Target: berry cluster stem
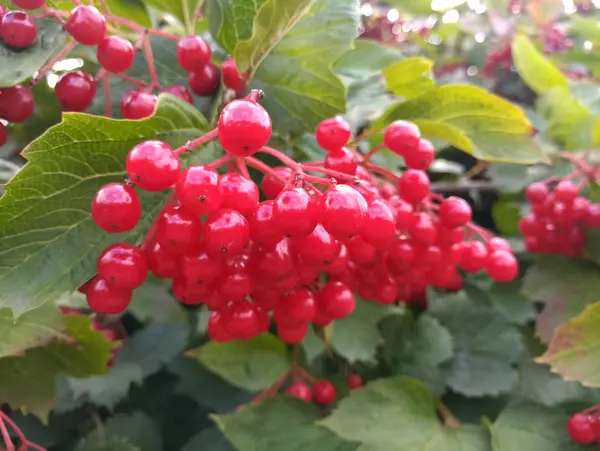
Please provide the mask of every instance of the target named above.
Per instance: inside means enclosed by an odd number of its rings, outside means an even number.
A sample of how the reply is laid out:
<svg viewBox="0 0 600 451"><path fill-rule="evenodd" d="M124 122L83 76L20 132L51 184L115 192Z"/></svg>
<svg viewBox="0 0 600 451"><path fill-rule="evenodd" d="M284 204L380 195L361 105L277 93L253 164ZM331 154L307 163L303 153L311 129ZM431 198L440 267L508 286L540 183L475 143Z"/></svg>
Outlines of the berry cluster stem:
<svg viewBox="0 0 600 451"><path fill-rule="evenodd" d="M9 416L0 410L0 433L6 447L6 451L15 451L15 446L11 438L7 428L7 424L15 433L21 443L17 451L26 451L30 449L38 451L47 451L46 449L28 440L21 430Z"/></svg>
<svg viewBox="0 0 600 451"><path fill-rule="evenodd" d="M200 137L192 141L190 141L183 146L180 147L175 150L175 154L180 155L194 150L198 147L204 144L217 138L218 136L218 129L215 128L211 131Z"/></svg>

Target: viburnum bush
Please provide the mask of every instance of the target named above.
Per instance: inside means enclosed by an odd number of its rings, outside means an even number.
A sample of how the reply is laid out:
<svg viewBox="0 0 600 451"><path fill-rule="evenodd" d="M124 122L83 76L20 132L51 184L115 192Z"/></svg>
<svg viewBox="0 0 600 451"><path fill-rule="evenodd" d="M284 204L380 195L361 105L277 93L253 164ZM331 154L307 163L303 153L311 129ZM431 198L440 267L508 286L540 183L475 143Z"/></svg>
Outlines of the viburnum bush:
<svg viewBox="0 0 600 451"><path fill-rule="evenodd" d="M263 451L308 450L559 451L593 449L600 441L598 357L600 309L600 174L597 151L600 140L594 47L598 39L594 5L542 5L538 2L439 4L435 2L331 0L111 0L94 1L0 0L0 176L5 182L0 209L0 450Z"/></svg>

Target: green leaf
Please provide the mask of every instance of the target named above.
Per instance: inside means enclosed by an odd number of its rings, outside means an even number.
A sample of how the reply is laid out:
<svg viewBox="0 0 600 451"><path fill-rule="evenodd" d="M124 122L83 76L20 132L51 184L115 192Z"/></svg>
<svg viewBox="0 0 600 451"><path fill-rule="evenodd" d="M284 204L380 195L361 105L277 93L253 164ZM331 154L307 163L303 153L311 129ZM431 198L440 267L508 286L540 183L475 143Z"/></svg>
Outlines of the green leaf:
<svg viewBox="0 0 600 451"><path fill-rule="evenodd" d="M600 26L599 28L597 20L591 17L584 17L574 13L570 19L572 23L572 27L570 33L583 37L586 39L591 41L596 44L600 42Z"/></svg>
<svg viewBox="0 0 600 451"><path fill-rule="evenodd" d="M544 56L525 35L518 35L513 39L512 46L512 55L514 63L520 76L530 88L540 94L552 88L559 87L568 88L568 82L566 78L557 67Z"/></svg>
<svg viewBox="0 0 600 451"><path fill-rule="evenodd" d="M463 426L457 429L444 430L436 415L435 402L422 384L410 377L393 377L372 382L359 390L351 392L348 398L342 399L331 415L320 423L348 441L357 441L362 443L361 450L370 451L409 450L466 451L483 451L490 450L488 439L484 430L475 426Z"/></svg>
<svg viewBox="0 0 600 451"><path fill-rule="evenodd" d="M315 333L314 327L310 326L308 329L307 334L301 343L304 353L306 358L309 363L311 362L326 350L325 344L321 338Z"/></svg>
<svg viewBox="0 0 600 451"><path fill-rule="evenodd" d="M524 204L521 200L509 195L501 195L497 201L492 205L492 217L499 234L506 236L519 236L519 229L518 224L521 217Z"/></svg>
<svg viewBox="0 0 600 451"><path fill-rule="evenodd" d="M31 46L26 49L17 51L10 49L0 43L0 59L3 63L0 69L0 87L8 87L16 85L22 82L30 77L42 67L53 55L62 49L66 41L68 35L61 24L57 21L52 19L40 19L35 22L38 28L37 40Z"/></svg>
<svg viewBox="0 0 600 451"><path fill-rule="evenodd" d="M537 317L537 333L544 342L549 341L557 327L582 312L586 305L600 300L600 269L597 265L580 260L563 258L556 256L545 256L537 259L536 264L528 269L523 282L523 294L533 301L543 302L545 306L543 312Z"/></svg>
<svg viewBox="0 0 600 451"><path fill-rule="evenodd" d="M133 445L137 447L142 451L163 451L162 437L156 423L147 415L139 410L130 414L119 414L109 418L105 425L105 432L110 436L125 438Z"/></svg>
<svg viewBox="0 0 600 451"><path fill-rule="evenodd" d="M521 279L508 283L494 283L486 292L493 308L499 312L511 323L519 325L524 325L535 319L536 313L533 304L521 294L522 283Z"/></svg>
<svg viewBox="0 0 600 451"><path fill-rule="evenodd" d="M250 390L260 390L270 386L284 375L289 370L290 360L286 345L272 334L263 334L249 341L234 341L226 343L211 342L198 349L190 351L190 355L196 358L207 368L238 387Z"/></svg>
<svg viewBox="0 0 600 451"><path fill-rule="evenodd" d="M4 309L0 310L0 335L3 339L0 343L0 358L20 354L29 348L42 346L54 339L60 339L64 340L68 339L65 333L66 326L63 320L59 309L53 305L46 305L26 313L15 320L10 309Z"/></svg>
<svg viewBox="0 0 600 451"><path fill-rule="evenodd" d="M94 275L96 257L105 247L117 241L135 242L145 233L145 229L161 207L166 197L166 193L140 193L144 212L139 225L134 231L116 236L106 233L96 226L90 215L91 201L96 191L104 184L122 180L125 174L124 164L127 154L134 145L146 139L161 139L176 147L208 131L206 120L193 107L171 96L165 96L160 99L155 116L142 121L122 121L79 114L65 114L62 124L52 128L28 147L24 155L30 161L6 186L6 193L0 200L0 285L4 288L0 293L0 307L11 307L17 316L77 287Z"/></svg>
<svg viewBox="0 0 600 451"><path fill-rule="evenodd" d="M517 383L517 374L513 367L521 352L522 346L520 334L504 318L501 314L484 305L481 301L470 302L463 291L458 294L430 296L429 300L430 314L438 319L451 333L454 343L454 358L443 366L448 385L456 392L469 396L495 395L510 391Z"/></svg>
<svg viewBox="0 0 600 451"><path fill-rule="evenodd" d="M14 409L20 409L34 414L44 419L47 415L55 402L57 375L64 374L81 378L96 374L108 373L107 363L110 357L114 344L105 337L103 333L92 328L92 320L85 316L65 316L68 330L74 338L73 342L57 342L27 350L22 356L0 358L0 398Z"/></svg>
<svg viewBox="0 0 600 451"><path fill-rule="evenodd" d="M181 67L177 61L176 52L177 42L171 39L153 35L150 38L157 76L161 85L166 86L177 83L187 85L188 73ZM147 83L151 83L150 74L146 60L142 52L137 52L135 60L133 65L126 75L143 81Z"/></svg>
<svg viewBox="0 0 600 451"><path fill-rule="evenodd" d="M380 79L382 70L393 65L395 63L400 62L403 58L402 54L394 48L368 40L358 40L354 43L354 47L346 52L334 63L333 67L336 74L343 81L345 85L349 86L353 84L375 76Z"/></svg>
<svg viewBox="0 0 600 451"><path fill-rule="evenodd" d="M96 431L80 441L74 451L142 451L140 448L132 444L125 438L108 435L104 434L103 431Z"/></svg>
<svg viewBox="0 0 600 451"><path fill-rule="evenodd" d="M566 425L569 416L559 409L554 409L527 402L515 402L506 408L491 426L490 430L492 437L492 451L512 451L519 449L530 451L574 451L587 449L587 447L575 444L568 435Z"/></svg>
<svg viewBox="0 0 600 451"><path fill-rule="evenodd" d="M428 121L423 131L424 135L442 138L464 151L485 160L526 164L539 162L547 159L533 141L531 125L521 109L509 102L474 86L447 85L431 89L419 96L391 107L373 125L373 130L380 130L393 121L401 119L414 121L421 125L419 121Z"/></svg>
<svg viewBox="0 0 600 451"><path fill-rule="evenodd" d="M413 57L392 65L384 69L382 73L386 81L386 88L394 94L400 97L409 98L413 98L434 87L435 83L432 78L432 73L433 61L420 57Z"/></svg>
<svg viewBox="0 0 600 451"><path fill-rule="evenodd" d="M331 451L355 451L359 445L345 441L326 429L313 424L319 417L319 411L317 407L297 399L283 396L278 396L247 407L238 413L229 415L217 415L213 417L220 429L232 445L239 451L289 451L292 443L294 451L313 451L317 449Z"/></svg>
<svg viewBox="0 0 600 451"><path fill-rule="evenodd" d="M132 314L140 321L149 321L175 323L185 323L187 320L187 314L180 301L175 300L170 292L171 284L167 281L149 276L146 280L143 285L135 290L133 296L131 303L128 308L128 312Z"/></svg>
<svg viewBox="0 0 600 451"><path fill-rule="evenodd" d="M189 15L193 10L189 8L195 7L196 0L142 0L146 5L154 7L162 12L172 14L180 20L182 24L186 24L186 15ZM185 7L187 3L189 12L186 12Z"/></svg>
<svg viewBox="0 0 600 451"><path fill-rule="evenodd" d="M187 442L181 451L236 451L217 427L211 427L203 430Z"/></svg>
<svg viewBox="0 0 600 451"><path fill-rule="evenodd" d="M379 304L358 299L356 303L356 307L353 313L347 317L332 324L333 331L331 343L334 350L350 362L363 361L374 361L377 348L384 340L378 330L377 326L379 322L389 311L387 307Z"/></svg>
<svg viewBox="0 0 600 451"><path fill-rule="evenodd" d="M438 321L427 314L423 314L415 318L411 311L407 311L402 314L398 314L387 317L381 323L381 330L385 340L383 348L383 356L386 362L394 373L400 375L407 375L418 379L425 384L429 391L439 395L444 391L445 383L439 365L453 357L452 338L449 332Z"/></svg>
<svg viewBox="0 0 600 451"><path fill-rule="evenodd" d="M560 374L566 381L578 381L588 387L600 387L600 376L597 370L597 364L600 353L600 331L597 326L600 319L600 301L588 307L578 316L573 318L556 329L545 354L535 360L539 363L544 363L550 365L553 372Z"/></svg>
<svg viewBox="0 0 600 451"><path fill-rule="evenodd" d="M106 6L113 15L122 17L131 20L140 25L147 27L152 27L152 23L148 14L148 12L142 0L104 0Z"/></svg>

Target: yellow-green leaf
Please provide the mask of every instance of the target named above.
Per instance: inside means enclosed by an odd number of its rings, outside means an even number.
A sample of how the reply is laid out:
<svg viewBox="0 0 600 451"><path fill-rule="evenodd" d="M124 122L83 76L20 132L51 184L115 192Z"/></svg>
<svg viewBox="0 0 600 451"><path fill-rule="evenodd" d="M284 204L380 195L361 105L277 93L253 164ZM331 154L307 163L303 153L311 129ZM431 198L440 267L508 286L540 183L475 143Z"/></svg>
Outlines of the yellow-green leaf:
<svg viewBox="0 0 600 451"><path fill-rule="evenodd" d="M425 91L435 86L431 72L433 61L420 57L412 57L394 64L381 71L386 81L386 88L394 94L401 97L408 98L416 97Z"/></svg>

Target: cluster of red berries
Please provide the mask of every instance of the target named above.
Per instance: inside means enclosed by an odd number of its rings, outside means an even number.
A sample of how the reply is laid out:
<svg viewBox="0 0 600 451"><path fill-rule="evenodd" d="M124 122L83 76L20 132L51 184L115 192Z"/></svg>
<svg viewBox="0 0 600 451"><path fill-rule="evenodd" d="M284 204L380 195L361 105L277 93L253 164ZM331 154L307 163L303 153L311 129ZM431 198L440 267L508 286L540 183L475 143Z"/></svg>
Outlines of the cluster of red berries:
<svg viewBox="0 0 600 451"><path fill-rule="evenodd" d="M600 443L600 417L596 412L599 406L596 406L582 413L576 413L570 417L567 423L567 430L571 439L577 443L584 444L590 444L595 442Z"/></svg>
<svg viewBox="0 0 600 451"><path fill-rule="evenodd" d="M527 250L533 253L559 254L568 257L576 257L582 254L586 238L586 228L595 228L600 227L600 204L592 203L587 199L580 196L580 188L568 180L562 180L550 189L546 183L540 182L531 185L525 190L525 195L531 207L531 212L520 219L519 230L524 236Z"/></svg>
<svg viewBox="0 0 600 451"><path fill-rule="evenodd" d="M493 78L498 70L505 71L511 70L513 64L511 44L506 44L502 49L490 51L487 55L484 66L482 70L482 76L486 78Z"/></svg>
<svg viewBox="0 0 600 451"><path fill-rule="evenodd" d="M306 382L302 380L297 380L291 383L287 390L288 394L307 402L314 402L321 405L328 405L334 402L337 395L335 387L332 382L324 379L314 381L312 387ZM355 374L348 376L346 383L351 390L355 390L361 388L363 385L363 381L361 377Z"/></svg>

